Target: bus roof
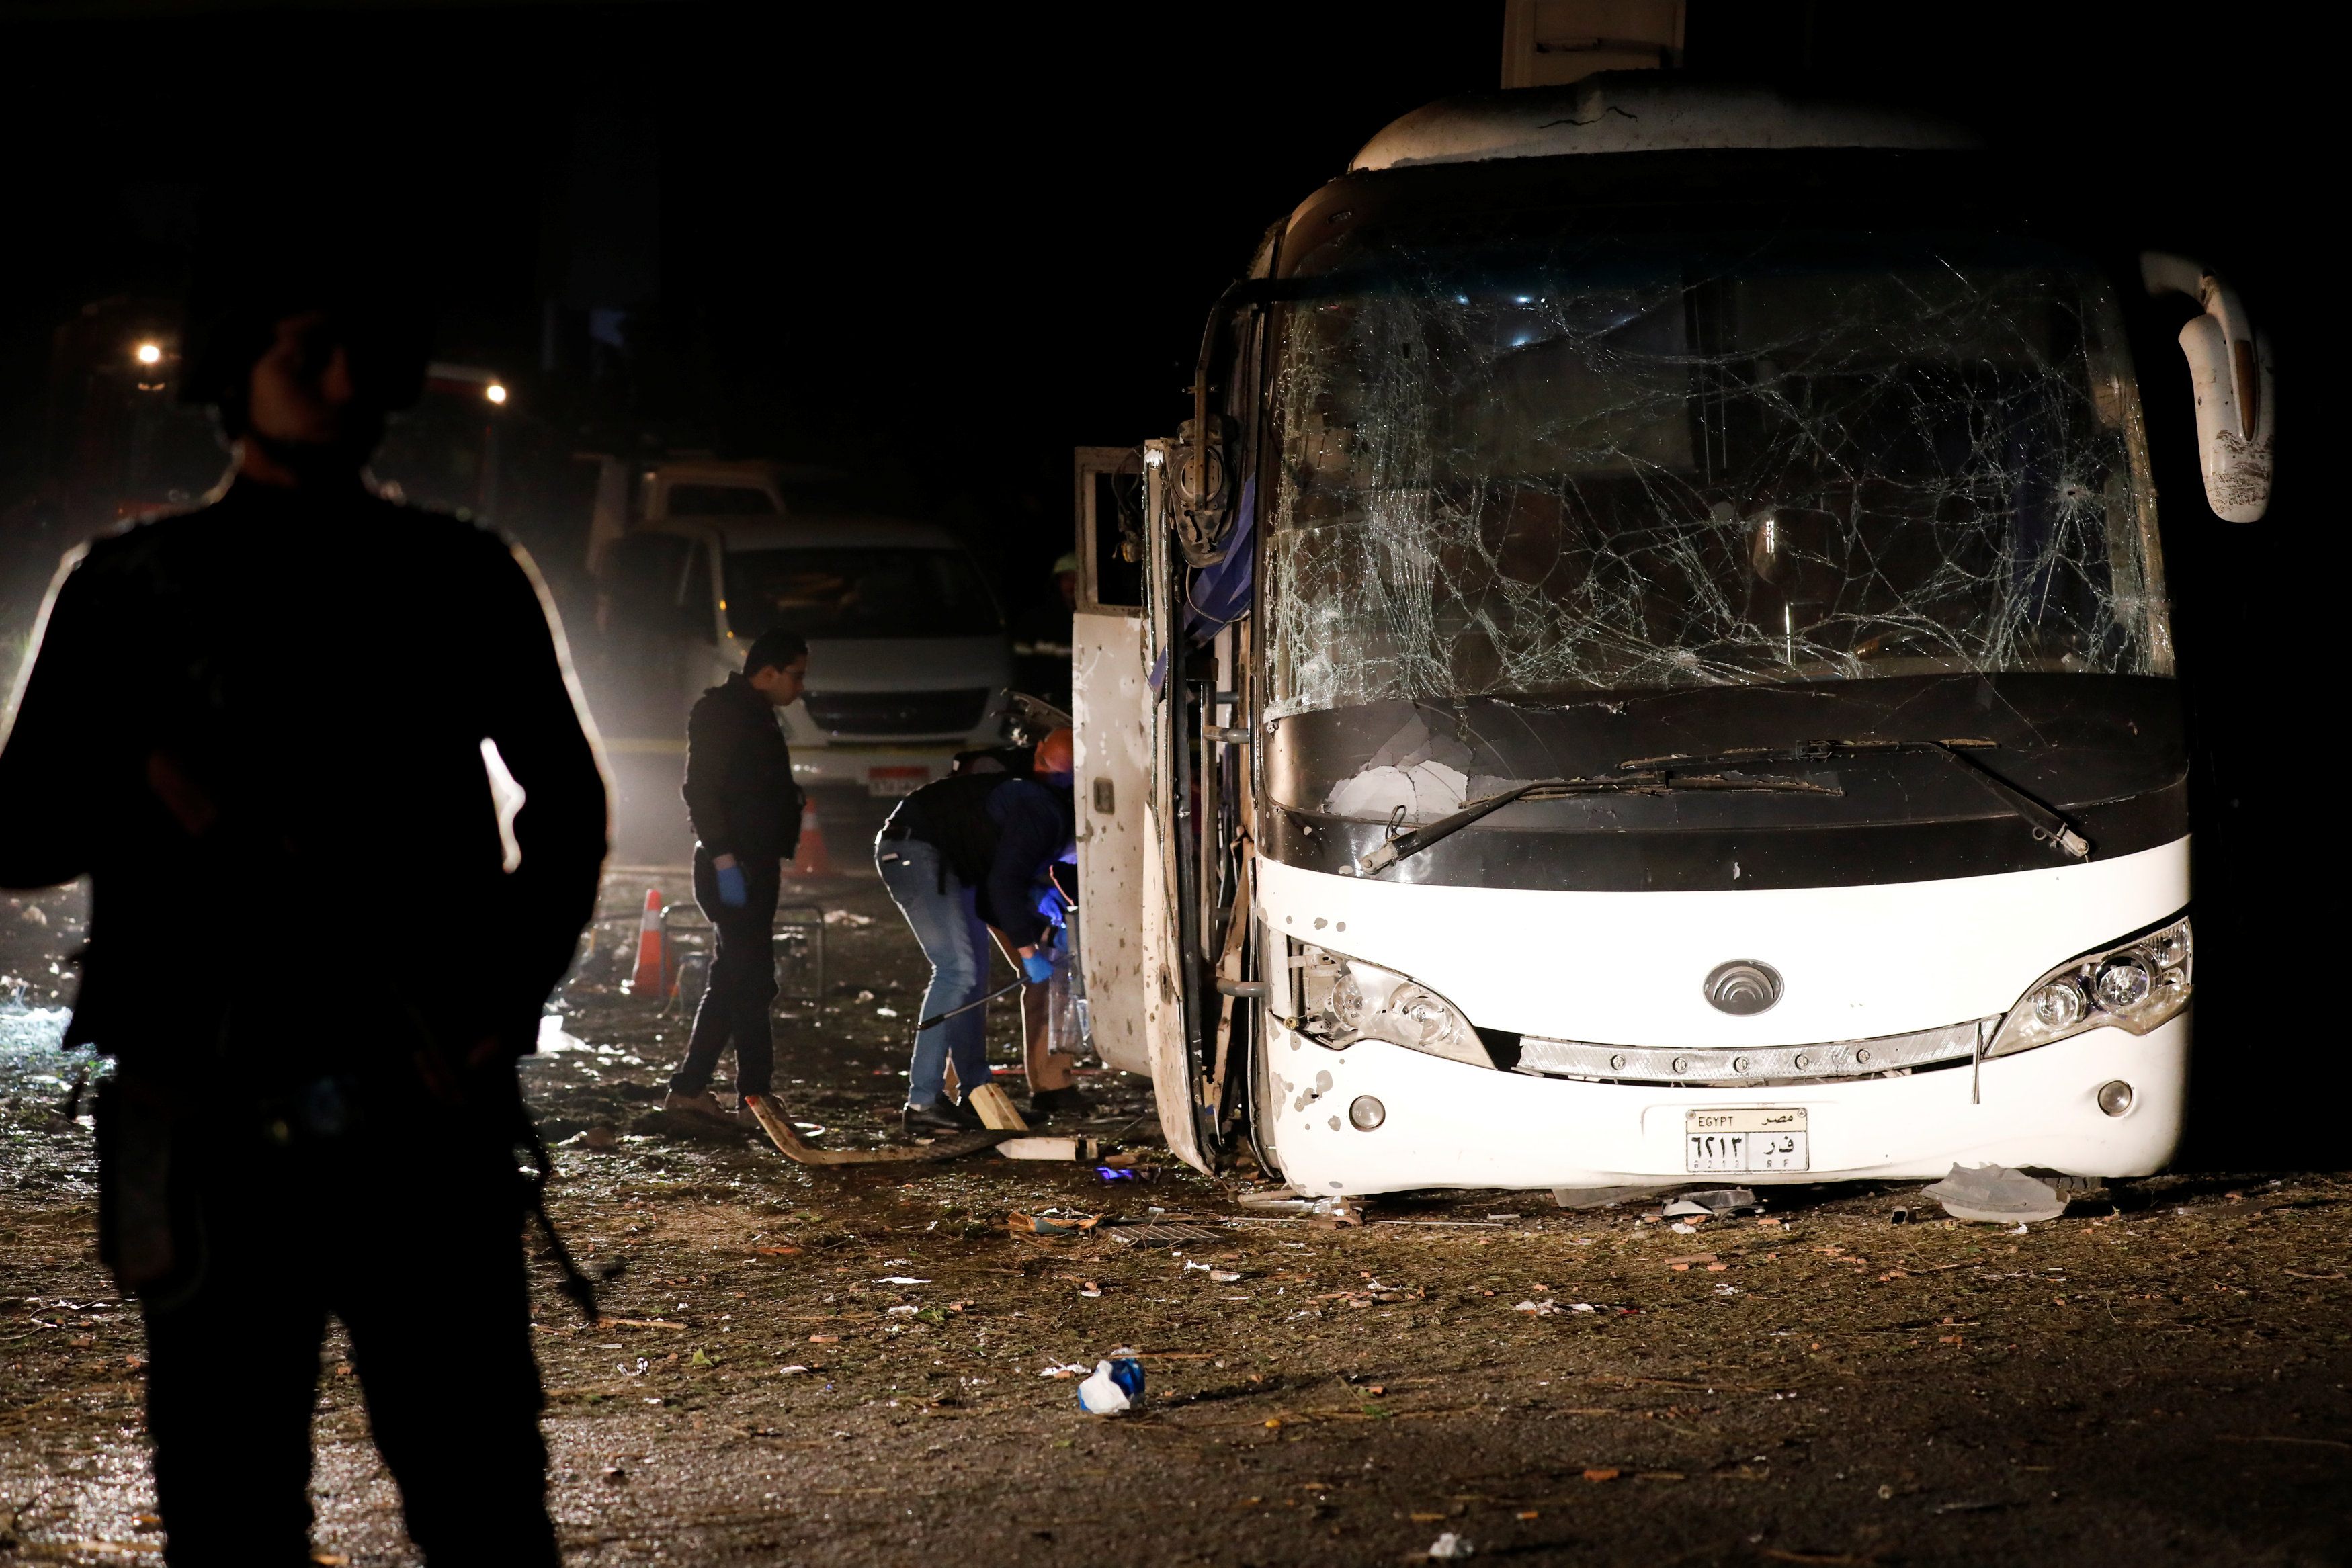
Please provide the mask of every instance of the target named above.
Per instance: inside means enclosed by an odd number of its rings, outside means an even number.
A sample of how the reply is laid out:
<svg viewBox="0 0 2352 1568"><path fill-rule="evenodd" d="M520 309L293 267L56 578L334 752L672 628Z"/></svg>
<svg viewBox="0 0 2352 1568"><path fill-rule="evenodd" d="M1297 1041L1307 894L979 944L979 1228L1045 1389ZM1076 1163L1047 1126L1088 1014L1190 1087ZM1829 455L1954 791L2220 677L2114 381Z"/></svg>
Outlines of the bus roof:
<svg viewBox="0 0 2352 1568"><path fill-rule="evenodd" d="M1894 109L1794 98L1769 87L1691 80L1652 69L1600 73L1563 86L1475 92L1443 99L1402 117L1378 132L1349 162L1349 172L1427 165L1569 154L1726 149L1877 149L1912 151L1968 151L1983 146L1976 134L1944 120Z"/></svg>

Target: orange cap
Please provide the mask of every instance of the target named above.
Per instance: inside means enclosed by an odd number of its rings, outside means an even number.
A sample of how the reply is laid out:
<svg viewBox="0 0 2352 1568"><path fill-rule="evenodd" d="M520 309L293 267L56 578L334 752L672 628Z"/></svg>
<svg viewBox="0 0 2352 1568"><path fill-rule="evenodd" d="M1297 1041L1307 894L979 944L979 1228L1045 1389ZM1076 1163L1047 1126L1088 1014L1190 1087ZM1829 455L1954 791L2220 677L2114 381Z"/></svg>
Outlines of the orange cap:
<svg viewBox="0 0 2352 1568"><path fill-rule="evenodd" d="M1074 732L1067 728L1057 728L1049 732L1035 748L1032 766L1034 772L1044 774L1068 774L1074 770Z"/></svg>

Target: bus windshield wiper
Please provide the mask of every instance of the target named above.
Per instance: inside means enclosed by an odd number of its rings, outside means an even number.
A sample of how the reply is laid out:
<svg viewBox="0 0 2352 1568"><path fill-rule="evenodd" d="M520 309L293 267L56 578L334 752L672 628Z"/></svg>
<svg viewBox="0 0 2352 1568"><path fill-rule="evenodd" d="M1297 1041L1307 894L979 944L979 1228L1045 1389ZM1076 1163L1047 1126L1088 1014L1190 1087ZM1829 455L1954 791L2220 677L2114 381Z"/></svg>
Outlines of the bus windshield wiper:
<svg viewBox="0 0 2352 1568"><path fill-rule="evenodd" d="M1837 796L1843 790L1796 779L1774 776L1727 777L1721 769L1741 765L1664 758L1639 771L1596 778L1557 778L1530 781L1468 804L1463 810L1418 829L1397 833L1393 823L1384 842L1354 861L1352 870L1360 877L1371 876L1457 832L1503 807L1528 798L1554 799L1585 795L1622 793L1658 794L1679 790L1807 793Z"/></svg>
<svg viewBox="0 0 2352 1568"><path fill-rule="evenodd" d="M1935 741L1808 741L1788 748L1742 748L1706 758L1671 757L1633 759L1619 765L1637 778L1660 768L1739 767L1760 764L1827 763L1894 755L1935 756L1961 771L2029 824L2036 840L2048 842L2074 860L2087 860L2093 846L2066 818L2044 801L2000 778L1966 754L1971 751L1995 748L1995 742L1982 739L1957 738Z"/></svg>

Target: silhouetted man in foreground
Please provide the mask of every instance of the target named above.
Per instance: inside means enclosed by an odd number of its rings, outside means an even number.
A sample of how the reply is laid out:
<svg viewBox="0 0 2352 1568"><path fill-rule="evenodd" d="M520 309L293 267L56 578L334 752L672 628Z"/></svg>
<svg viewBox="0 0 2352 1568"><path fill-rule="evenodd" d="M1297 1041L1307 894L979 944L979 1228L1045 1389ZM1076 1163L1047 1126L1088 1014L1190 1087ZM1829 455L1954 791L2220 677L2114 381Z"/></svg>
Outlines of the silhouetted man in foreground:
<svg viewBox="0 0 2352 1568"><path fill-rule="evenodd" d="M409 1530L431 1564L554 1565L520 1234L527 1201L514 1150L529 1137L514 1069L593 910L606 829L602 779L534 575L520 553L478 527L379 501L362 481L387 413L418 395L425 333L373 290L247 272L182 395L215 404L240 452L230 486L204 509L131 528L68 557L0 756L0 883L24 888L91 877L94 930L68 1038L115 1060L100 1103L102 1249L122 1284L141 1296L149 1337L148 1409L168 1563L282 1568L310 1563L310 1429L326 1315L347 1324L377 1444L401 1486ZM510 871L487 771L491 747L528 796L511 828L520 856Z"/></svg>

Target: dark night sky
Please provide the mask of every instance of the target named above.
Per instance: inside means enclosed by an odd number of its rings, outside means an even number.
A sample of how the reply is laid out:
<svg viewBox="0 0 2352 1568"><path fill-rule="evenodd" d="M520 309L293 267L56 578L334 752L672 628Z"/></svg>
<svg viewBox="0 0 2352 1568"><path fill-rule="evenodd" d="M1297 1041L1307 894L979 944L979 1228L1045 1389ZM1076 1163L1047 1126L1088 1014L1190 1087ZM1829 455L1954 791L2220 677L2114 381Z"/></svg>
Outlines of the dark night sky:
<svg viewBox="0 0 2352 1568"><path fill-rule="evenodd" d="M571 418L577 401L532 385L546 295L637 292L640 361L621 409L667 444L845 460L907 505L990 520L1033 555L1059 541L1069 445L1129 443L1173 426L1201 314L1257 237L1386 120L1443 93L1494 84L1501 5L1075 6L1025 13L687 5L241 8L0 4L0 47L18 68L0 113L16 163L0 352L0 507L25 485L50 327L105 293L177 291L200 227L252 206L299 204L350 188L425 248L446 305L443 350L521 377L526 409ZM2285 280L2302 204L2259 196L2296 188L2274 115L2294 52L2284 29L2166 29L2153 6L1695 0L1690 64L1946 109L2006 141L2085 162L2085 202L2145 198L2232 267L2257 302Z"/></svg>

